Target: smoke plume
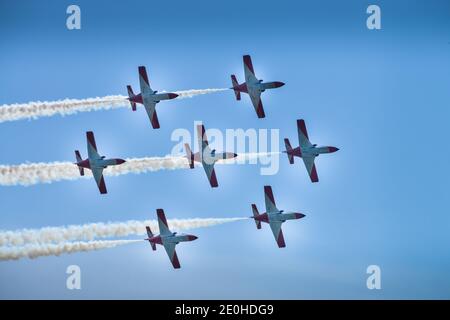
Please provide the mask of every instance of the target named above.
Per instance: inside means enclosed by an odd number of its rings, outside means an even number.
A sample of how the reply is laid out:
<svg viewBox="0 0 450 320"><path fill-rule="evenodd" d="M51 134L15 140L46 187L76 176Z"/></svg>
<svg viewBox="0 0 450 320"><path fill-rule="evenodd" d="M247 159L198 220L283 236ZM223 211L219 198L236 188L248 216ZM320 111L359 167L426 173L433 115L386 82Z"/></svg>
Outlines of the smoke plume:
<svg viewBox="0 0 450 320"><path fill-rule="evenodd" d="M0 122L15 121L25 119L37 119L41 117L48 117L56 115L60 115L63 116L75 114L79 112L86 112L130 107L129 101L127 100L128 96L118 95L112 95L110 96L82 99L68 99L53 101L38 101L21 104L1 105L0 108ZM178 99L188 98L200 95L224 91L228 89L222 88L216 89L197 89L178 91L174 91L179 95Z"/></svg>
<svg viewBox="0 0 450 320"><path fill-rule="evenodd" d="M16 260L27 257L32 259L43 256L58 256L65 253L67 254L79 252L83 252L103 249L108 248L112 248L118 246L143 241L141 240L111 240L107 241L100 241L78 242L70 242L55 244L29 244L19 247L0 247L0 261L12 260Z"/></svg>
<svg viewBox="0 0 450 320"><path fill-rule="evenodd" d="M79 225L75 225L56 227L46 227L39 229L24 229L12 231L0 231L0 246L21 246L31 244L60 243L71 241L81 241L92 240L98 238L126 237L132 235L142 236L146 235L146 231L145 226L150 226L153 233L159 233L157 220L145 220L143 221L133 220L122 222L94 223ZM179 231L197 228L208 227L231 222L239 221L247 218L194 218L192 219L169 219L168 223L171 230L179 230Z"/></svg>

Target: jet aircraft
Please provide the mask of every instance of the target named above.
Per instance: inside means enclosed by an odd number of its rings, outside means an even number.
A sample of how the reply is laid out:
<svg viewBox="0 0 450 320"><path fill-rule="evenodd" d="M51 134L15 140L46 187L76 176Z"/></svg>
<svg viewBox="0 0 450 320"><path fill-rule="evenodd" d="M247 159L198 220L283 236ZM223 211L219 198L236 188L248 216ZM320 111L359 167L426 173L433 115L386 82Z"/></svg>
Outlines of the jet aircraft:
<svg viewBox="0 0 450 320"><path fill-rule="evenodd" d="M92 131L86 132L87 141L87 145L88 159L83 160L79 151L77 149L75 152L76 160L77 162L75 163L78 167L81 176L84 176L84 169L90 169L93 175L101 194L106 194L107 192L106 186L104 180L103 174L103 170L109 166L119 165L127 161L118 158L110 159L105 159L105 156L100 156L97 151L97 148L94 135Z"/></svg>
<svg viewBox="0 0 450 320"><path fill-rule="evenodd" d="M284 213L284 211L277 208L275 202L271 186L264 186L265 202L266 212L261 214L259 213L257 208L255 204L252 204L253 217L252 217L255 221L257 229L261 229L261 222L267 223L269 224L279 248L282 248L286 246L281 226L285 221L289 220L300 219L306 216L302 213L292 212L288 212Z"/></svg>
<svg viewBox="0 0 450 320"><path fill-rule="evenodd" d="M197 133L199 149L200 151L194 154L190 149L189 144L185 144L186 156L188 160L190 168L193 169L194 167L194 162L200 162L202 165L212 188L218 187L218 184L214 167L214 164L219 160L229 159L237 157L237 153L224 152L218 153L215 149L211 150L208 143L207 137L205 133L205 127L202 125L197 125Z"/></svg>
<svg viewBox="0 0 450 320"><path fill-rule="evenodd" d="M265 82L261 79L256 78L250 55L244 55L243 58L245 81L241 84L239 84L235 75L231 75L232 85L233 86L229 89L233 89L237 100L241 100L241 93L247 93L250 97L252 103L257 114L258 118L265 118L265 114L262 103L261 98L261 93L267 89L271 89L278 88L284 85L284 83L279 81L271 82Z"/></svg>
<svg viewBox="0 0 450 320"><path fill-rule="evenodd" d="M150 120L151 124L154 129L160 128L160 126L156 111L156 104L163 100L167 100L176 98L179 94L171 93L158 93L157 91L153 91L150 85L147 74L145 66L139 66L138 70L139 72L139 77L140 87L141 93L135 95L130 85L127 86L127 89L130 103L133 111L136 111L136 103L143 104Z"/></svg>
<svg viewBox="0 0 450 320"><path fill-rule="evenodd" d="M163 209L157 209L157 213L159 230L160 234L155 236L148 225L146 227L148 238L144 240L148 240L151 246L154 251L156 250L156 244L162 245L165 249L170 260L172 264L175 269L179 269L180 265L175 248L178 243L196 240L198 237L193 235L187 234L177 234L177 232L170 232L168 225Z"/></svg>
<svg viewBox="0 0 450 320"><path fill-rule="evenodd" d="M299 143L299 147L293 149L288 139L286 138L284 139L286 150L282 152L287 154L290 164L294 164L294 157L296 156L302 158L303 161L311 180L313 183L319 181L314 161L320 154L333 153L339 150L338 148L330 146L321 147L317 147L317 144L312 144L309 139L304 119L299 119L301 120L297 120L297 126Z"/></svg>

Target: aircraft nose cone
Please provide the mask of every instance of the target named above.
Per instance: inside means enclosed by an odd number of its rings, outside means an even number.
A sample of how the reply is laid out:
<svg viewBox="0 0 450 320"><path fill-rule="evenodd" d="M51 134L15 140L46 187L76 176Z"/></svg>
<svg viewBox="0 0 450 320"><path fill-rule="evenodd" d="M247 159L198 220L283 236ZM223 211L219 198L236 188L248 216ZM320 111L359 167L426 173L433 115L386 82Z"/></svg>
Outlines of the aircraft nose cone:
<svg viewBox="0 0 450 320"><path fill-rule="evenodd" d="M168 95L170 99L173 99L179 96L178 94L170 93Z"/></svg>
<svg viewBox="0 0 450 320"><path fill-rule="evenodd" d="M299 219L303 218L306 216L304 214L300 213L296 213L296 218Z"/></svg>
<svg viewBox="0 0 450 320"><path fill-rule="evenodd" d="M198 237L193 235L189 235L188 238L189 241L192 241L198 239Z"/></svg>
<svg viewBox="0 0 450 320"><path fill-rule="evenodd" d="M125 160L121 159L117 159L116 162L118 164L122 164L126 162Z"/></svg>
<svg viewBox="0 0 450 320"><path fill-rule="evenodd" d="M279 87L281 87L285 85L285 83L283 82L276 82L276 86Z"/></svg>
<svg viewBox="0 0 450 320"><path fill-rule="evenodd" d="M234 153L234 157L238 157L238 154L236 153Z"/></svg>
<svg viewBox="0 0 450 320"><path fill-rule="evenodd" d="M333 147L329 147L330 152L334 152L339 151L339 148Z"/></svg>

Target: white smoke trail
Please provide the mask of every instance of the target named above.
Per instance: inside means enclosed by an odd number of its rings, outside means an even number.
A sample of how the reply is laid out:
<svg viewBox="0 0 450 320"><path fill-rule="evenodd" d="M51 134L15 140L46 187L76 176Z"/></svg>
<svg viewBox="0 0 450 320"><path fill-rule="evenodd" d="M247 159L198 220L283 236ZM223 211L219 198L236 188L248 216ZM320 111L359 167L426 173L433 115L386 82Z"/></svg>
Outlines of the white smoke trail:
<svg viewBox="0 0 450 320"><path fill-rule="evenodd" d="M76 165L70 162L52 162L50 163L31 163L16 165L0 165L0 185L22 185L26 186L41 183L50 183L55 181L68 180L73 180L81 178ZM180 157L149 157L143 158L126 159L127 162L117 166L110 166L104 170L104 175L116 176L130 173L134 173L138 174L152 171L188 168L188 163L186 158ZM91 170L85 170L85 177L92 177Z"/></svg>
<svg viewBox="0 0 450 320"><path fill-rule="evenodd" d="M0 122L15 121L25 119L36 119L42 117L50 117L58 114L62 116L75 114L79 112L86 112L122 108L130 106L126 96L120 95L109 96L83 99L68 99L53 101L38 101L21 104L1 105L0 108ZM196 89L180 91L175 91L179 96L180 99L193 97L193 96L206 94L228 90L224 88L220 88L218 89Z"/></svg>
<svg viewBox="0 0 450 320"><path fill-rule="evenodd" d="M90 251L116 247L116 246L139 242L143 240L112 240L108 241L101 241L79 242L71 242L55 244L30 244L20 247L4 247L0 248L0 261L12 260L16 260L27 257L32 259L43 256L58 256L64 253L68 254L73 253Z"/></svg>
<svg viewBox="0 0 450 320"><path fill-rule="evenodd" d="M69 162L53 162L49 163L28 163L16 165L0 165L0 185L20 185L27 186L42 183L49 183L64 180L73 180L83 178L79 173L77 166L73 163ZM164 157L150 157L126 159L127 162L117 166L110 166L104 170L104 174L108 176L117 176L132 173L137 174L162 170L166 170L185 169L190 167L186 158L182 156L166 156ZM221 160L216 163L220 164L227 164L244 163L258 157L266 157L278 154L280 152L270 152L268 153L258 153L240 154L236 159ZM85 170L85 177L92 177L91 170Z"/></svg>
<svg viewBox="0 0 450 320"><path fill-rule="evenodd" d="M0 231L0 246L21 246L29 244L60 243L69 241L90 240L97 238L102 238L125 237L132 235L137 235L141 236L146 234L145 226L150 226L153 233L158 233L158 225L156 220L146 220L142 221L132 220L122 222L94 223L79 225L75 225L56 227L47 227L39 229L24 229L12 231ZM168 224L172 230L185 230L197 228L206 227L243 220L248 218L194 218L192 219L169 219Z"/></svg>
<svg viewBox="0 0 450 320"><path fill-rule="evenodd" d="M230 89L227 88L216 88L212 89L198 89L200 90L195 89L179 91L175 91L174 93L178 94L180 99L193 97L197 95L201 95L213 93L226 91Z"/></svg>
<svg viewBox="0 0 450 320"><path fill-rule="evenodd" d="M83 99L67 99L47 102L47 101L42 102L40 101L21 104L4 105L0 106L0 122L21 120L24 119L36 119L40 117L49 117L58 114L64 116L74 114L80 112L86 112L98 110L104 110L125 107L129 106L129 102L127 101L125 96L118 95Z"/></svg>

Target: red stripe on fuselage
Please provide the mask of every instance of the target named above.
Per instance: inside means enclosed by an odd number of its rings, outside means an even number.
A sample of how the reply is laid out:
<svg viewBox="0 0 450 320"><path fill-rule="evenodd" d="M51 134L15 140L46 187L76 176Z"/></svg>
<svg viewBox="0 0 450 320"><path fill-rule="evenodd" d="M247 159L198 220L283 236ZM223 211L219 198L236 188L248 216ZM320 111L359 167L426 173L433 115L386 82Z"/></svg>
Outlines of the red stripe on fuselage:
<svg viewBox="0 0 450 320"><path fill-rule="evenodd" d="M267 213L262 213L264 214L259 214L258 216L254 217L254 219L260 222L264 222L269 223L269 218Z"/></svg>
<svg viewBox="0 0 450 320"><path fill-rule="evenodd" d="M137 103L143 104L142 94L139 94L134 96L128 99L131 101Z"/></svg>
<svg viewBox="0 0 450 320"><path fill-rule="evenodd" d="M243 83L233 87L234 90L241 92L248 93L248 89L246 83Z"/></svg>
<svg viewBox="0 0 450 320"><path fill-rule="evenodd" d="M162 245L162 240L160 236L158 235L159 236L152 237L148 240L152 243L156 243Z"/></svg>

